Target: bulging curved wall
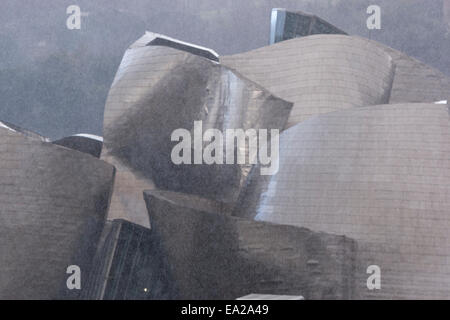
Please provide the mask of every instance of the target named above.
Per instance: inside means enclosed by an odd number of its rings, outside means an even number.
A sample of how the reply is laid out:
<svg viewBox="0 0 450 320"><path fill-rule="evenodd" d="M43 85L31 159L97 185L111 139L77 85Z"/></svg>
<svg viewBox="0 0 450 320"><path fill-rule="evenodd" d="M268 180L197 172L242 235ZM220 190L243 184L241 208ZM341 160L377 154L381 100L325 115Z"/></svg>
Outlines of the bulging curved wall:
<svg viewBox="0 0 450 320"><path fill-rule="evenodd" d="M450 79L441 72L397 50L378 42L355 36L353 38L363 41L369 41L372 46L377 47L392 57L396 67L389 103L418 103L420 102L427 103L436 101L447 100L450 94ZM345 33L321 19L315 16L300 12L290 12L283 9L272 9L270 43L284 41L299 37L304 37L316 33ZM239 60L253 53L250 52L229 57L222 58L226 63L230 62L239 68L244 67ZM257 64L251 64L252 71L256 71ZM261 48L260 51L267 51L266 48ZM319 26L318 30L313 26Z"/></svg>
<svg viewBox="0 0 450 320"><path fill-rule="evenodd" d="M89 155L54 145L5 128L0 129L0 299L48 299L77 298L80 290L67 290L66 281L70 274L66 274L67 266L78 265L81 270L82 291L84 276L88 276L95 251L95 247L104 223L113 182L114 168L110 165Z"/></svg>
<svg viewBox="0 0 450 320"><path fill-rule="evenodd" d="M159 275L160 281L168 289L163 294L169 294L171 299L234 299L253 292L272 294L302 295L307 299L348 299L353 297L353 281L350 275L354 268L355 242L347 237L314 232L306 229L236 218L213 211L208 211L214 207L203 199L178 193L156 190L143 192L152 224L153 261L166 261L171 268L153 268L150 273Z"/></svg>
<svg viewBox="0 0 450 320"><path fill-rule="evenodd" d="M280 139L280 170L262 190L256 205L256 219L281 224L295 225L318 231L345 235L356 240L358 244L359 266L355 274L358 293L360 298L421 299L450 298L450 241L447 233L450 228L450 115L447 105L423 104L401 104L374 106L340 111L314 117L283 132ZM366 286L366 268L370 265L378 265L381 269L381 290L368 290Z"/></svg>
<svg viewBox="0 0 450 320"><path fill-rule="evenodd" d="M203 121L203 131L210 128L218 129L224 134L227 129L282 129L285 125L293 104L276 97L261 87L235 73L216 62L183 50L178 50L167 46L145 45L152 37L152 33L148 33L131 46L124 56L109 94L105 109L103 158L117 167L116 183L109 216L110 219L122 218L141 225L149 226L148 216L142 197L142 190L157 188L184 192L227 203L233 203L237 198L246 178L250 165L232 165L174 164L171 159L172 148L179 142L171 141L171 135L177 129L187 129L194 140L194 121ZM241 152L249 153L247 148Z"/></svg>
<svg viewBox="0 0 450 320"><path fill-rule="evenodd" d="M449 99L450 95L450 79L441 72L399 51L374 41L370 42L382 49L392 57L396 66L395 75L390 98L389 103L426 103Z"/></svg>
<svg viewBox="0 0 450 320"><path fill-rule="evenodd" d="M239 72L250 79L261 85L281 98L294 103L288 123L291 126L315 115L358 106L364 106L388 103L395 71L395 67L390 56L383 50L366 39L341 35L313 35L284 41L248 52L220 58L221 63Z"/></svg>

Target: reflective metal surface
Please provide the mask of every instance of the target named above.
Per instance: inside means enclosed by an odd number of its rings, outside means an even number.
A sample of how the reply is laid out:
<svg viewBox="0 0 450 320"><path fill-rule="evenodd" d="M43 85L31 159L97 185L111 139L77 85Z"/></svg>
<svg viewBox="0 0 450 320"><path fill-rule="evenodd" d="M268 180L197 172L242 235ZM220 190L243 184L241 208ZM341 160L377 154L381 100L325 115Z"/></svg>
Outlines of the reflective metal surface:
<svg viewBox="0 0 450 320"><path fill-rule="evenodd" d="M293 102L294 106L288 121L288 126L292 126L314 115L355 107L388 103L390 95L395 72L395 64L387 53L366 39L341 35L314 35L281 42L248 52L220 58L221 63L239 72L285 100Z"/></svg>
<svg viewBox="0 0 450 320"><path fill-rule="evenodd" d="M266 90L216 62L190 53L165 46L145 46L152 34L148 33L126 52L110 91L105 109L103 158L117 167L117 176L109 218L123 218L145 226L149 226L147 214L142 201L142 190L154 187L200 195L204 197L230 204L235 202L244 184L251 165L247 164L240 165L174 164L171 158L172 149L178 143L170 140L175 129L186 129L194 136L194 121L203 121L203 131L211 128L218 129L223 133L228 129L283 129L293 105L274 96ZM243 150L234 151L248 154L248 146Z"/></svg>
<svg viewBox="0 0 450 320"><path fill-rule="evenodd" d="M272 44L286 40L317 34L346 34L345 32L324 20L314 15L299 11L291 11L279 8L273 8L271 15L271 20L270 39L269 44Z"/></svg>
<svg viewBox="0 0 450 320"><path fill-rule="evenodd" d="M52 299L77 298L81 290L68 290L66 283L68 276L66 269L71 265L79 266L83 275L87 275L90 269L96 245L105 221L109 199L113 183L114 167L89 155L62 147L4 128L0 128L0 288L0 299Z"/></svg>
<svg viewBox="0 0 450 320"><path fill-rule="evenodd" d="M170 267L170 274L167 269L155 270L149 274L160 273L163 287L171 287L170 298L187 299L236 299L252 292L286 295L301 295L308 299L348 299L353 297L353 287L351 273L355 268L356 243L348 237L315 232L304 228L273 224L232 217L202 209L202 199L173 192L155 190L144 192L152 227L153 242L160 251L155 251L154 260L167 262Z"/></svg>
<svg viewBox="0 0 450 320"><path fill-rule="evenodd" d="M52 141L52 143L58 145L82 152L93 156L99 159L101 152L102 148L103 140L102 138L97 136L84 134L78 134L80 135L75 135L63 138L58 140Z"/></svg>
<svg viewBox="0 0 450 320"><path fill-rule="evenodd" d="M280 138L280 172L264 181L256 174L256 183L246 201L250 203L242 209L253 211L240 214L247 217L255 216L257 220L305 227L313 230L349 236L358 242L358 267L354 275L360 298L405 299L427 299L448 298L450 294L450 249L450 242L448 237L450 204L450 113L447 105L427 104L402 104L365 107L339 111L311 118L283 132ZM373 264L380 266L382 273L382 289L370 291L366 286L367 275L366 268Z"/></svg>

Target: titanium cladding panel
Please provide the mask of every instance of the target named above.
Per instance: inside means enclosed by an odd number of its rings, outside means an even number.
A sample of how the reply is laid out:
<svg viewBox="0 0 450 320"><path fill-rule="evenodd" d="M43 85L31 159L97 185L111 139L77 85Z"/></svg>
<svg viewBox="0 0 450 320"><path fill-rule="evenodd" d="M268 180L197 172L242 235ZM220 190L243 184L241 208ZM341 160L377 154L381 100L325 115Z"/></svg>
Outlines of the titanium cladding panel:
<svg viewBox="0 0 450 320"><path fill-rule="evenodd" d="M354 267L356 245L354 240L347 237L315 232L302 228L267 223L233 217L201 209L201 199L167 191L152 190L144 193L152 226L152 239L159 252L152 255L154 260L167 261L168 269L158 270L161 279L169 282L171 298L184 299L235 299L254 292L272 294L302 295L309 299L347 299L353 296L353 284L351 273Z"/></svg>
<svg viewBox="0 0 450 320"><path fill-rule="evenodd" d="M441 72L401 52L374 41L370 41L375 45L381 48L392 57L396 67L394 80L389 103L417 103L421 102L425 103L443 100L448 100L450 96L450 79Z"/></svg>
<svg viewBox="0 0 450 320"><path fill-rule="evenodd" d="M276 223L301 226L313 230L345 235L356 240L358 244L359 266L356 273L357 289L361 298L374 298L425 299L450 298L450 243L448 235L450 228L450 143L449 110L447 105L424 104L402 104L374 106L341 111L315 117L284 131L280 138L280 169L277 175L273 176L257 204L256 219ZM373 263L381 268L382 290L368 291L366 285L366 268Z"/></svg>
<svg viewBox="0 0 450 320"><path fill-rule="evenodd" d="M281 42L248 52L220 58L221 63L239 72L281 98L294 103L292 111L288 121L288 127L315 115L358 106L364 106L388 103L395 72L395 66L390 56L368 40L344 35L314 35Z"/></svg>
<svg viewBox="0 0 450 320"><path fill-rule="evenodd" d="M157 188L194 194L229 204L235 203L251 166L247 165L193 165L187 164L175 165L170 158L172 149L178 142L171 142L171 136L175 129L187 129L194 139L194 121L203 121L203 131L210 128L219 129L222 133L227 129L277 129L281 130L285 125L293 104L277 98L261 87L213 61L197 55L165 46L145 45L153 37L151 33L147 33L126 52L111 88L106 104L104 124L104 146L101 157L117 167L117 176L109 215L110 219L122 218L144 226L149 226L148 215L142 197L142 190ZM248 150L234 150L247 154Z"/></svg>
<svg viewBox="0 0 450 320"><path fill-rule="evenodd" d="M104 162L89 155L37 140L5 128L0 128L0 216L0 299L48 299L77 298L76 293L67 289L66 280L69 276L66 272L68 265L78 265L81 269L82 275L88 275L95 251L95 247L105 220L109 198L113 182L114 168Z"/></svg>

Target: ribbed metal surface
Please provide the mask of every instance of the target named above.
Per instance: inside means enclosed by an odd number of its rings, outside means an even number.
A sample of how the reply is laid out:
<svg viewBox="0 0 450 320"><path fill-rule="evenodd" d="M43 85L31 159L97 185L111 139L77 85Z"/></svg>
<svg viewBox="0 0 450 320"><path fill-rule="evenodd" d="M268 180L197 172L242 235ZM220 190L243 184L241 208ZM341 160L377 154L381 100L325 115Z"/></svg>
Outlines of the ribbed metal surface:
<svg viewBox="0 0 450 320"><path fill-rule="evenodd" d="M288 121L288 127L315 115L358 106L364 106L388 103L394 75L395 67L389 55L366 39L341 35L316 35L284 41L248 52L220 58L221 63L235 70L264 87L281 98L295 103Z"/></svg>
<svg viewBox="0 0 450 320"><path fill-rule="evenodd" d="M88 137L78 136L70 136L51 142L54 144L62 146L71 149L79 151L84 153L89 154L99 159L101 153L102 147L102 142L98 140L92 139Z"/></svg>
<svg viewBox="0 0 450 320"><path fill-rule="evenodd" d="M142 189L153 189L155 184L159 188L201 195L207 198L233 204L245 182L250 165L175 165L171 159L171 150L178 143L170 141L173 130L184 128L193 134L194 121L203 120L203 130L215 128L224 133L226 129L283 129L293 105L274 96L261 87L235 73L215 62L193 54L164 46L144 46L148 39L140 39L126 52L118 71L108 97L105 110L103 158L117 167L117 177L109 215L111 219L122 218L144 226L149 226L148 216L142 199ZM247 154L248 149L238 151ZM152 34L146 34L143 38L148 38Z"/></svg>
<svg viewBox="0 0 450 320"><path fill-rule="evenodd" d="M356 242L347 237L315 232L307 229L248 220L202 210L197 197L190 197L177 193L153 190L145 192L145 198L152 223L152 239L160 253L154 255L154 259L165 259L170 267L170 272L162 273L162 279L170 281L172 290L169 296L181 299L235 299L254 292L265 294L288 295L301 295L308 299L348 299L353 297L353 283L352 272L355 267Z"/></svg>
<svg viewBox="0 0 450 320"><path fill-rule="evenodd" d="M378 46L391 56L396 66L395 76L391 92L389 103L402 103L411 102L416 103L423 102L425 103L449 99L450 95L450 79L441 72L401 52L373 41L371 42Z"/></svg>
<svg viewBox="0 0 450 320"><path fill-rule="evenodd" d="M375 41L370 41L371 45L375 46L381 49L391 56L396 66L395 76L392 87L389 103L424 102L432 102L447 99L450 95L450 79L441 72L399 51ZM333 34L345 33L316 16L301 12L291 12L284 9L272 9L271 22L270 44L300 37L304 37L314 34L326 33ZM252 53L247 53L240 55L232 56L231 61L235 57L244 57ZM290 79L282 80L284 84L289 84ZM225 56L222 60L228 63L229 58ZM239 63L235 66L240 69L243 66ZM375 63L369 59L369 63ZM263 48L259 50L267 50Z"/></svg>
<svg viewBox="0 0 450 320"><path fill-rule="evenodd" d="M314 230L346 235L358 241L359 267L355 275L361 298L450 298L450 245L448 234L450 227L450 142L449 110L447 105L425 104L403 104L375 106L340 111L312 118L285 131L280 138L280 172L267 181L257 179L256 198L249 196L248 201L256 201L255 213L257 220L300 226ZM366 287L366 268L372 264L380 266L382 273L382 290L369 291Z"/></svg>
<svg viewBox="0 0 450 320"><path fill-rule="evenodd" d="M104 162L86 154L64 148L26 136L8 129L0 128L0 292L0 299L29 299L74 298L78 296L79 290L68 291L65 280L70 276L66 272L68 265L78 265L81 269L81 279L82 289L90 269L97 241L104 223L113 182L114 168Z"/></svg>

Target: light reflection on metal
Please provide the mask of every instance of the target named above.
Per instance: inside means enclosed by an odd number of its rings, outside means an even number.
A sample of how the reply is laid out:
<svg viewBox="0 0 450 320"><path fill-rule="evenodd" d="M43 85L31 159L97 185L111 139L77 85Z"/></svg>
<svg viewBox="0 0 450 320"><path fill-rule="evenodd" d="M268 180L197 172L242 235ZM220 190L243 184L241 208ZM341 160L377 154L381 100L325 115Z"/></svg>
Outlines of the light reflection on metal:
<svg viewBox="0 0 450 320"><path fill-rule="evenodd" d="M283 129L292 107L291 103L276 97L260 86L216 62L188 52L165 46L146 46L154 34L147 33L129 48L125 54L110 91L105 108L103 158L117 167L116 184L111 204L110 218L123 218L145 226L149 226L148 217L143 203L138 203L142 196L142 189L158 188L195 194L221 202L231 206L237 199L252 165L247 164L239 165L193 165L187 164L175 165L171 159L171 151L177 143L171 141L171 134L177 129L186 129L193 132L195 121L202 121L204 131L210 128L218 129L222 132L231 129Z"/></svg>

